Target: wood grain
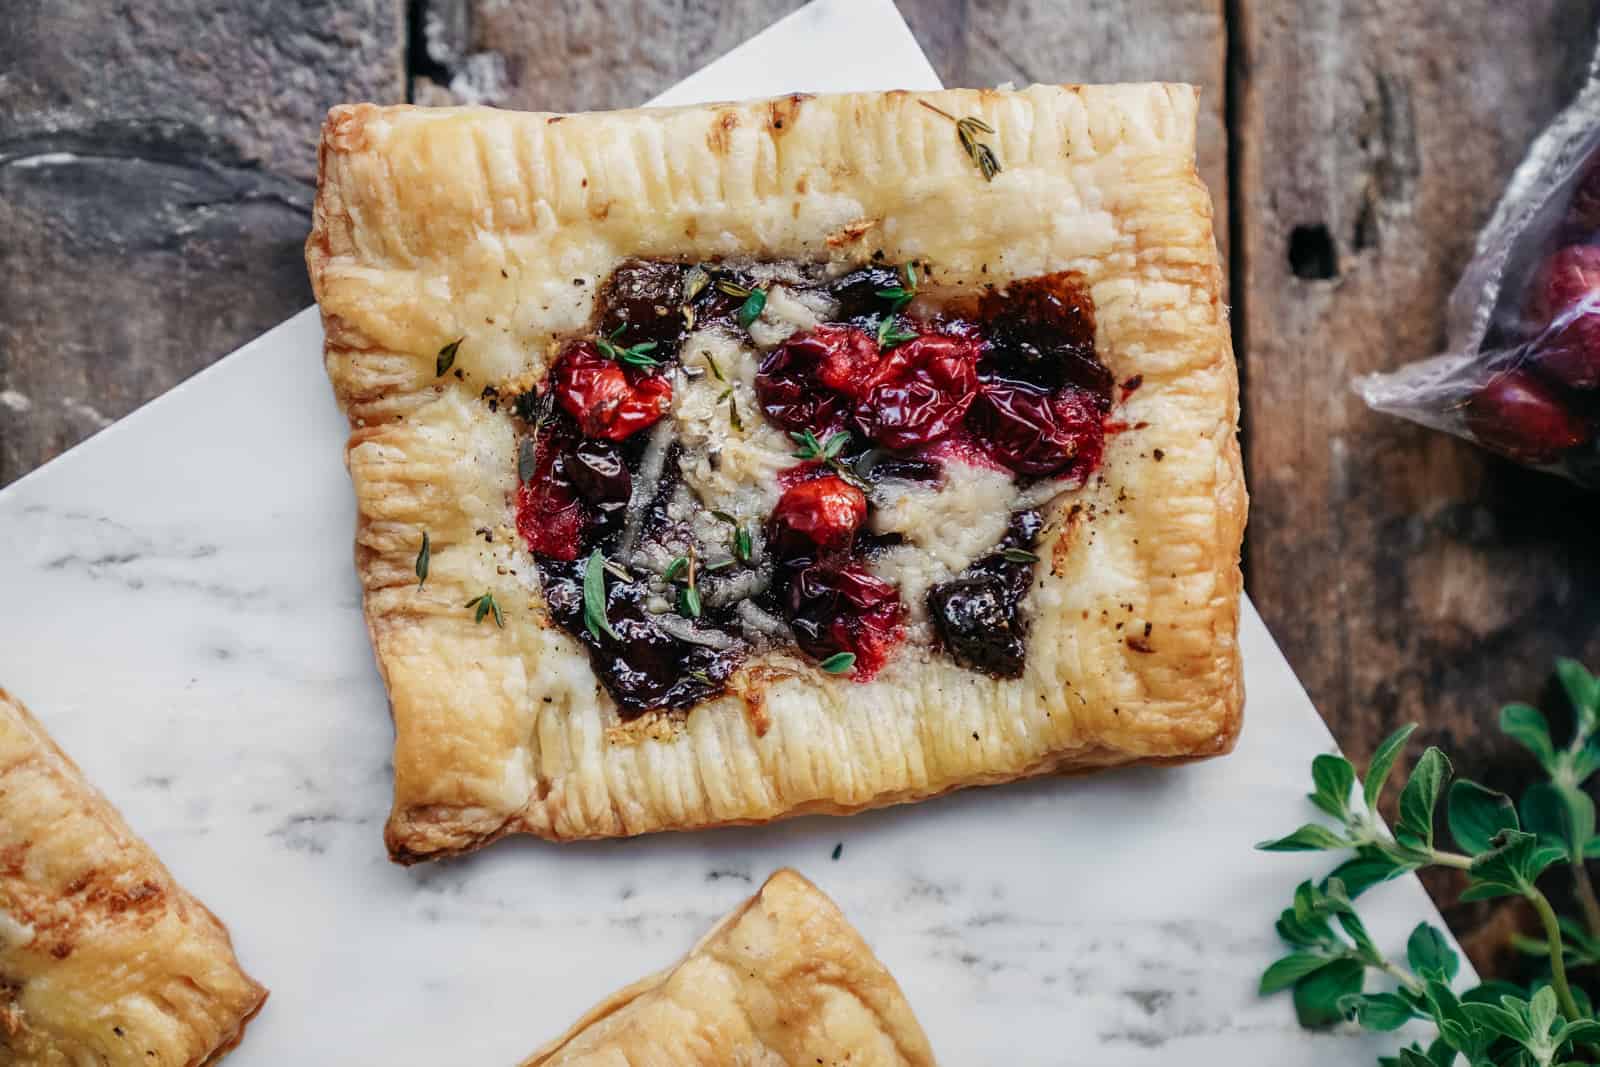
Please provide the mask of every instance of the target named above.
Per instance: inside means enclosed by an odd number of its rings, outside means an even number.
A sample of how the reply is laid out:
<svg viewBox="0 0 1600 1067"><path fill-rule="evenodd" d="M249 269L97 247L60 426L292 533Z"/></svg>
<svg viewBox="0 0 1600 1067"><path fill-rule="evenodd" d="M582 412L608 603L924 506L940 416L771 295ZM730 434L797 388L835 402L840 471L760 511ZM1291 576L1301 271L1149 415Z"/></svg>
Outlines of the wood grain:
<svg viewBox="0 0 1600 1067"><path fill-rule="evenodd" d="M1506 790L1528 783L1533 768L1494 728L1501 703L1538 696L1558 653L1600 661L1600 498L1493 458L1465 443L1366 411L1348 387L1352 376L1424 357L1444 345L1444 302L1510 172L1535 134L1579 84L1594 38L1594 9L1585 2L1468 0L1449 5L1376 2L1359 6L1253 0L1239 5L1234 26L1236 212L1238 216L1236 338L1244 355L1247 471L1252 497L1246 585L1341 744L1359 767L1385 733L1407 720L1424 723L1417 740L1450 750L1461 770ZM1462 929L1487 917L1486 907L1450 913ZM1448 904L1450 885L1429 886Z"/></svg>

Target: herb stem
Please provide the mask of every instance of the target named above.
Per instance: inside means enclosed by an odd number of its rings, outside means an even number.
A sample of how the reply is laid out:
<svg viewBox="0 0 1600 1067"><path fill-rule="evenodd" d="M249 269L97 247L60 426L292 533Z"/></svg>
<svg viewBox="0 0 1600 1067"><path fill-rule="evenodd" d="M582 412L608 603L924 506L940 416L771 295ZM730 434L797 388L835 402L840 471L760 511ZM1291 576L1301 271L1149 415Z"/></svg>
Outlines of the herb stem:
<svg viewBox="0 0 1600 1067"><path fill-rule="evenodd" d="M1568 1020L1577 1020L1585 1017L1580 1011L1573 996L1567 980L1561 932L1556 915L1546 896L1537 887L1528 886L1524 894L1536 910L1544 928L1549 947L1552 982L1563 1014Z"/></svg>
<svg viewBox="0 0 1600 1067"><path fill-rule="evenodd" d="M1423 984L1417 977L1385 958L1377 967L1384 973L1393 978L1411 992L1421 994L1424 989Z"/></svg>
<svg viewBox="0 0 1600 1067"><path fill-rule="evenodd" d="M1595 888L1586 868L1583 858L1579 857L1571 866L1576 894L1588 929L1592 935L1600 937L1600 899L1597 899Z"/></svg>
<svg viewBox="0 0 1600 1067"><path fill-rule="evenodd" d="M1472 857L1457 853L1430 849L1423 855L1427 863L1463 870L1468 870L1472 867L1473 861Z"/></svg>

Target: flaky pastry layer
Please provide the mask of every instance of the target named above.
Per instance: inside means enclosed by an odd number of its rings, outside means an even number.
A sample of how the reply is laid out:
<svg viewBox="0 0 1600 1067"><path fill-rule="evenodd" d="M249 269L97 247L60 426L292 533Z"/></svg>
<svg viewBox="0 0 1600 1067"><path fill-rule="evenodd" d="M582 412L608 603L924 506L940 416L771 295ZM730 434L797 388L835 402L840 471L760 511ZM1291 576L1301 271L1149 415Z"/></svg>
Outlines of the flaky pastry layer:
<svg viewBox="0 0 1600 1067"><path fill-rule="evenodd" d="M360 105L334 108L323 130L320 188L306 257L325 323L327 370L352 429L347 458L360 508L356 552L372 639L396 720L395 801L385 837L401 861L470 849L508 832L567 839L766 820L802 812L845 812L1038 774L1215 755L1230 749L1241 721L1238 554L1247 505L1236 439L1237 391L1208 196L1193 165L1197 93L1190 86L1155 84L801 97L676 109L564 115ZM780 654L750 661L728 695L673 718L622 724L578 645L548 620L531 559L510 528L517 467L513 424L478 399L485 386L542 376L553 339L586 329L597 284L626 257L861 263L872 257L933 264L943 286L976 288L1065 269L1083 274L1095 304L1098 355L1119 379L1143 382L1120 403L1101 474L1057 504L1026 611L1032 623L1026 675L1006 682L979 675L926 648L904 650L872 683L856 684ZM988 122L1002 171L986 183L960 145L953 124L921 103ZM462 604L488 590L505 610L505 627L476 623ZM431 574L420 590L412 568L425 530L432 541ZM436 378L436 353L461 337L454 372Z"/></svg>
<svg viewBox="0 0 1600 1067"><path fill-rule="evenodd" d="M816 1064L849 1064L855 1067L931 1067L935 1063L929 1044L897 983L829 898L795 871L785 869L774 874L754 897L724 919L674 968L631 985L601 1002L561 1037L532 1056L521 1067L599 1067L604 1064L628 1064L634 1067L720 1067L732 1063L764 1067L812 1067Z"/></svg>
<svg viewBox="0 0 1600 1067"><path fill-rule="evenodd" d="M268 993L239 967L224 925L176 883L167 870L20 703L0 689L0 1054L18 1067L64 1067L83 1064L188 1067L214 1062L237 1044L249 1019L259 1010Z"/></svg>

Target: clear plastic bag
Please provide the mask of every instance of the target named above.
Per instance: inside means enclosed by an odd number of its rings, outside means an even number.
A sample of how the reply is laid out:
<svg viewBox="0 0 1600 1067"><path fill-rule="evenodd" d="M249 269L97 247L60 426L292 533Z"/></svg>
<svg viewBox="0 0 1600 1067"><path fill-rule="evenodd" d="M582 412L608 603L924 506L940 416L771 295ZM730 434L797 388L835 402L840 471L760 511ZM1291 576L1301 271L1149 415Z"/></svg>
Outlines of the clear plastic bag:
<svg viewBox="0 0 1600 1067"><path fill-rule="evenodd" d="M1513 176L1451 298L1448 316L1449 351L1388 373L1362 376L1353 388L1370 407L1466 438L1526 465L1561 474L1592 488L1600 488L1600 58L1599 54L1577 99L1542 132Z"/></svg>

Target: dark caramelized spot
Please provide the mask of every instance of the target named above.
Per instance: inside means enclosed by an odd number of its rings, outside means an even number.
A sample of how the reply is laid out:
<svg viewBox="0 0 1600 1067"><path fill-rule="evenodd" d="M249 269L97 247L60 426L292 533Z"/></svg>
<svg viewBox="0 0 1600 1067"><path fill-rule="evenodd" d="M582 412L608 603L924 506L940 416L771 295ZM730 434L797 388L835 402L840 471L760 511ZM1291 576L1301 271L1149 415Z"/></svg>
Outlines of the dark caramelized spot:
<svg viewBox="0 0 1600 1067"><path fill-rule="evenodd" d="M1031 561L1006 559L1005 549L1033 550L1043 523L1038 511L1024 511L1014 514L1005 535L995 552L974 562L956 578L935 586L928 594L929 613L949 654L961 665L1000 678L1021 677L1025 664L1027 625L1019 607L1032 578L1034 565Z"/></svg>
<svg viewBox="0 0 1600 1067"><path fill-rule="evenodd" d="M1009 284L1006 289L987 292L980 298L979 311L988 344L980 374L1003 377L1051 389L1072 383L1105 399L1102 414L1109 406L1114 378L1096 355L1093 304L1082 275L1075 272L1059 272Z"/></svg>
<svg viewBox="0 0 1600 1067"><path fill-rule="evenodd" d="M844 274L829 286L830 293L839 304L838 318L844 322L878 315L888 310L890 302L876 293L902 286L904 282L897 269L880 265L869 265Z"/></svg>
<svg viewBox="0 0 1600 1067"><path fill-rule="evenodd" d="M681 310L683 299L683 283L687 268L672 262L630 260L616 267L599 292L599 332L608 338L621 326L618 343L625 346L653 342L659 347L650 353L653 358L665 361L674 357L684 335L685 325Z"/></svg>

